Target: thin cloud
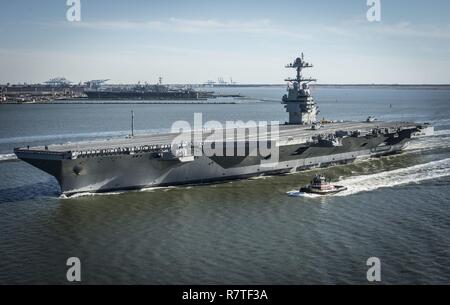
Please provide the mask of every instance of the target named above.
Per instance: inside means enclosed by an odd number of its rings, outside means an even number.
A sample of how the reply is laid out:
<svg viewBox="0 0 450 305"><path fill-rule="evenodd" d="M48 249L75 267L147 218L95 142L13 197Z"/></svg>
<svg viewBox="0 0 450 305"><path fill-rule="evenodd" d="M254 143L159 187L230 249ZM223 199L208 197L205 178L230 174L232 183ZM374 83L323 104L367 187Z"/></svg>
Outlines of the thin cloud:
<svg viewBox="0 0 450 305"><path fill-rule="evenodd" d="M430 25L414 25L409 22L400 22L395 24L383 24L379 27L376 28L376 32L382 34L389 35L402 36L422 38L439 38L450 39L450 29L448 26Z"/></svg>
<svg viewBox="0 0 450 305"><path fill-rule="evenodd" d="M359 37L371 35L379 35L387 37L395 36L396 37L415 38L450 39L450 28L448 25L428 24L415 24L407 21L403 21L395 23L370 23L366 20L358 18L355 19L349 20L333 26L321 26L320 28L325 31L332 34L343 37Z"/></svg>
<svg viewBox="0 0 450 305"><path fill-rule="evenodd" d="M98 30L139 30L164 31L195 34L198 33L234 33L253 34L285 36L296 38L308 38L309 36L303 33L286 28L273 25L269 19L260 19L248 21L228 20L206 19L185 19L173 17L167 20L161 21L94 21L90 22L84 21L75 24L76 27Z"/></svg>
<svg viewBox="0 0 450 305"><path fill-rule="evenodd" d="M200 32L207 31L220 31L243 32L248 32L252 33L265 32L272 29L272 26L270 20L266 19L250 21L246 21L244 22L231 20L229 21L222 21L213 19L203 20L200 19L198 20L174 18L170 18L170 22L174 27L176 29L180 31Z"/></svg>
<svg viewBox="0 0 450 305"><path fill-rule="evenodd" d="M127 21L105 21L87 22L83 22L75 23L74 24L79 27L100 30L160 30L164 28L164 23L159 21L147 21L143 22Z"/></svg>
<svg viewBox="0 0 450 305"><path fill-rule="evenodd" d="M74 25L79 27L97 30L132 30L165 31L183 33L199 34L206 33L235 33L269 35L306 39L316 36L314 33L321 32L325 32L329 34L344 37L356 37L370 33L389 36L417 37L430 38L442 38L446 39L450 38L450 27L437 25L416 25L409 22L400 22L391 24L385 23L378 24L369 22L360 18L346 21L336 25L316 25L311 33L305 33L299 30L303 27L298 24L298 30L294 27L288 27L274 24L268 19L260 19L247 21L208 19L186 19L173 17L166 20L134 21L94 21L90 22L84 21Z"/></svg>

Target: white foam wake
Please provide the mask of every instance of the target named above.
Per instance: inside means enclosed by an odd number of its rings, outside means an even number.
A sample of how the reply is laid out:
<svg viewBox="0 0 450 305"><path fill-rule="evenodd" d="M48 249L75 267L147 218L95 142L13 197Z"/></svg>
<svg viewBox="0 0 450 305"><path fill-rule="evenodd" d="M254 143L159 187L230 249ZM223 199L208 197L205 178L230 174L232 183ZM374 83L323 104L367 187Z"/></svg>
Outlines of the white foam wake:
<svg viewBox="0 0 450 305"><path fill-rule="evenodd" d="M351 177L344 179L337 184L345 186L349 189L341 193L336 194L336 196L344 196L368 191L372 191L380 188L384 188L420 182L432 179L435 179L450 176L450 158L418 165L374 174Z"/></svg>
<svg viewBox="0 0 450 305"><path fill-rule="evenodd" d="M0 154L0 162L3 161L16 160L17 158L15 154Z"/></svg>
<svg viewBox="0 0 450 305"><path fill-rule="evenodd" d="M311 194L298 191L292 190L294 191L287 192L287 194L291 197L297 197L312 198L316 198L323 197L323 196L315 194Z"/></svg>
<svg viewBox="0 0 450 305"><path fill-rule="evenodd" d="M167 191L180 188L182 187L172 186L168 186L166 187L151 187L133 190L120 190L108 192L82 192L71 195L69 197L64 194L61 194L59 198L62 199L72 199L84 197L101 196L119 195L134 192L146 192L163 191ZM191 187L186 186L185 189L190 189Z"/></svg>
<svg viewBox="0 0 450 305"><path fill-rule="evenodd" d="M446 126L450 124L450 119L439 119L441 120L437 120L433 122L432 121L433 126Z"/></svg>
<svg viewBox="0 0 450 305"><path fill-rule="evenodd" d="M176 186L164 186L160 187L156 186L154 187L149 187L143 188L137 191L142 192L148 192L163 191L167 191L182 188L188 189L192 187L186 186L180 186L182 187Z"/></svg>
<svg viewBox="0 0 450 305"><path fill-rule="evenodd" d="M434 136L437 136L450 135L450 130L446 129L442 130L440 130L434 131Z"/></svg>
<svg viewBox="0 0 450 305"><path fill-rule="evenodd" d="M86 192L78 193L68 196L64 195L66 194L61 194L59 198L60 199L73 199L85 197L99 196L103 196L118 195L125 193L127 191L117 191L115 192L101 192L96 193L94 192Z"/></svg>
<svg viewBox="0 0 450 305"><path fill-rule="evenodd" d="M416 139L408 144L405 150L407 151L428 150L450 147L450 130L439 130L435 131L433 136Z"/></svg>

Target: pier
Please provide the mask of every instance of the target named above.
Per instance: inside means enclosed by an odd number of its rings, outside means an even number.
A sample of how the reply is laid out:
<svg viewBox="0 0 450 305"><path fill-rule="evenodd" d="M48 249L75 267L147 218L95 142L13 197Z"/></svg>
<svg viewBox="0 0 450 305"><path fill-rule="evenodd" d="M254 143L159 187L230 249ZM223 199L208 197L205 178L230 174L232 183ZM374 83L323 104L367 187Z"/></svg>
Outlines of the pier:
<svg viewBox="0 0 450 305"><path fill-rule="evenodd" d="M85 83L73 84L69 81L63 78L57 78L48 81L42 84L0 84L0 104L236 104L235 102L221 101L215 102L209 101L218 98L228 98L233 99L246 97L239 94L217 94L213 92L201 91L194 91L181 86L155 85L109 85L100 90L98 86L92 85L100 82L90 81Z"/></svg>

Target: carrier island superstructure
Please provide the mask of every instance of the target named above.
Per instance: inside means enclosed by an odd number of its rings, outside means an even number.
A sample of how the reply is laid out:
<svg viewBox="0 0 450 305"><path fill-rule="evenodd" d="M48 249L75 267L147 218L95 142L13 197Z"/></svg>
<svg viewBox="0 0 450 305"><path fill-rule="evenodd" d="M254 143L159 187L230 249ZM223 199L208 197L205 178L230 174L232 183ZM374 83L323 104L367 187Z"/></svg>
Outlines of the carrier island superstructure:
<svg viewBox="0 0 450 305"><path fill-rule="evenodd" d="M322 167L350 163L358 159L391 154L401 151L412 138L429 135L433 132L433 127L426 123L392 122L381 122L370 119L360 122L318 122L316 118L318 108L311 94L308 84L315 80L303 77L302 70L313 66L305 61L303 55L287 66L296 70L296 77L288 80L288 94L281 99L290 117L287 123L278 125L277 138L271 138L266 144L277 151L277 159L272 161L272 154L255 153L254 150L260 150L259 138L250 136L243 139L214 138L212 130L193 130L188 133L195 141L178 141L181 133L153 134L105 140L34 147L16 148L14 151L18 158L55 177L61 188L61 192L68 196L78 193L138 189L151 187L207 183L265 175L273 175L291 173L317 167ZM204 154L205 144L212 141L223 146L223 154ZM242 147L243 154L237 154L237 147ZM225 147L233 147L230 151Z"/></svg>

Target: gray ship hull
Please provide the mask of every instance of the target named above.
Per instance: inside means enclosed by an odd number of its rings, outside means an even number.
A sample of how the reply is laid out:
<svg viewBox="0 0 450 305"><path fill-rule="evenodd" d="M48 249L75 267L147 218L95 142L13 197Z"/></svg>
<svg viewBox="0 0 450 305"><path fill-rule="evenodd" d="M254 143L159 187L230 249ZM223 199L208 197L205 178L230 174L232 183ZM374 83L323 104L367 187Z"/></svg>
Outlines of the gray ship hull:
<svg viewBox="0 0 450 305"><path fill-rule="evenodd" d="M142 91L144 92L136 91L86 91L84 92L89 99L95 99L118 100L153 100L205 100L214 96L209 92L191 91L166 91L162 92Z"/></svg>
<svg viewBox="0 0 450 305"><path fill-rule="evenodd" d="M16 155L23 160L55 177L60 184L62 193L68 196L78 193L89 192L108 192L118 190L128 190L164 186L210 183L228 180L248 178L253 176L291 173L317 167L322 167L350 163L358 159L390 154L401 151L410 139L421 133L430 126L410 125L399 127L395 126L394 131L376 135L368 133L358 136L343 136L338 146L327 143L291 140L294 134L300 139L310 136L313 132L303 127L286 127L280 131L281 136L278 143L279 161L263 165L264 158L260 156L229 156L213 157L201 156L189 158L165 157L164 146L159 144L154 148L118 151L110 150L93 150L88 153L74 153L73 147L61 146L46 149L38 148L25 149L21 148L15 150ZM160 137L146 140L167 142L171 138ZM339 129L339 124L331 127L327 132L333 132ZM369 130L374 124L367 123L363 126ZM137 144L139 139L130 139L130 144ZM86 147L102 144L96 143L85 143ZM392 129L392 125L387 126Z"/></svg>

